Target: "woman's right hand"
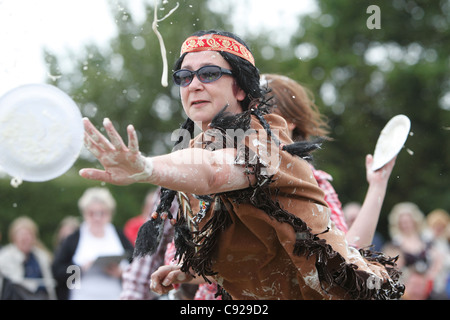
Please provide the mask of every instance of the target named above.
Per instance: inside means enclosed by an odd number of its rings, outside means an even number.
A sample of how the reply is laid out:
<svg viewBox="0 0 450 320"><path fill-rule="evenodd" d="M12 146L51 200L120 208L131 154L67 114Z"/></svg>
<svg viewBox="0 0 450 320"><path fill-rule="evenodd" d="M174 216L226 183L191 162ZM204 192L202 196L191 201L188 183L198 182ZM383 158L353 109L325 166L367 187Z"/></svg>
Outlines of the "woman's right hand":
<svg viewBox="0 0 450 320"><path fill-rule="evenodd" d="M83 120L85 131L85 137L84 139L86 148L99 160L105 170L91 169L84 169L80 170L80 174L83 178L101 181L118 185L128 185L137 182L142 182L151 175L152 171L151 160L141 155L139 148L136 132L132 125L127 126L128 140L128 145L127 147L109 119L105 119L103 124L110 140L100 133L86 117Z"/></svg>

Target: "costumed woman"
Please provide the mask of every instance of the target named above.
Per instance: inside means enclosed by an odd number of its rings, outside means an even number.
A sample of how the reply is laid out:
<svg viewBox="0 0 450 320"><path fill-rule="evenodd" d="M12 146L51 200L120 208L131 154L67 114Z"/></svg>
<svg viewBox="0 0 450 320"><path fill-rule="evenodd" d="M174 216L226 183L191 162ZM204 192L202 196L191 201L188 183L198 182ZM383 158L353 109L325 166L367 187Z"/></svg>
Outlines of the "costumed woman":
<svg viewBox="0 0 450 320"><path fill-rule="evenodd" d="M174 195L180 198L180 211L174 224L177 253L181 265L155 272L152 277L152 289L160 293L167 292L175 281L195 275L218 283L224 296L236 299L344 299L399 298L404 290L403 285L398 283L394 260L382 255L371 255L369 251L361 253L347 245L344 234L331 224L329 209L306 160L316 145L308 143L293 143L289 136L286 122L282 117L266 112L265 94L259 87L259 73L250 50L243 41L232 33L213 31L199 31L183 43L179 60L175 64L174 81L180 88L181 101L188 118L183 128L192 133L194 124L203 131L189 142L182 136L171 154L145 158L140 152L135 130L129 125L127 146L108 119L103 123L109 139L102 135L89 120L85 119L85 144L103 165L104 170L84 169L79 172L85 178L123 185L139 182L160 185L164 190L161 202L151 219L144 224L139 232L135 250L136 255L151 254L157 246L163 220L171 217L167 212Z"/></svg>

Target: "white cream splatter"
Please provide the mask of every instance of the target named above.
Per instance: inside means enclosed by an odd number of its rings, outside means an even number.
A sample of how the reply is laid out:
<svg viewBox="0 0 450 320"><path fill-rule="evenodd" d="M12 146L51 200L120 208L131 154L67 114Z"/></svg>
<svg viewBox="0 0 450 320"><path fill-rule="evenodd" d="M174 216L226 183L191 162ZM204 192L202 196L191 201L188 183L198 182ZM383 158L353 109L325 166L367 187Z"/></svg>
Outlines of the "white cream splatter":
<svg viewBox="0 0 450 320"><path fill-rule="evenodd" d="M18 177L14 177L12 178L10 183L12 187L17 188L21 185L23 181L22 180L22 179Z"/></svg>
<svg viewBox="0 0 450 320"><path fill-rule="evenodd" d="M163 71L161 81L162 86L167 87L168 85L168 66L167 59L166 50L162 36L158 30L158 22L161 22L171 15L179 6L179 4L177 1L176 7L169 11L169 13L161 19L157 19L158 4L159 0L155 0L154 3L154 20L152 24L152 28L158 39L160 44L162 58L163 60Z"/></svg>
<svg viewBox="0 0 450 320"><path fill-rule="evenodd" d="M321 288L317 270L315 269L303 276L303 278L307 286L319 292L321 291Z"/></svg>
<svg viewBox="0 0 450 320"><path fill-rule="evenodd" d="M144 163L145 161L145 165L143 171L139 173L131 175L130 178L136 181L144 181L151 177L153 172L153 162L151 158L145 158Z"/></svg>

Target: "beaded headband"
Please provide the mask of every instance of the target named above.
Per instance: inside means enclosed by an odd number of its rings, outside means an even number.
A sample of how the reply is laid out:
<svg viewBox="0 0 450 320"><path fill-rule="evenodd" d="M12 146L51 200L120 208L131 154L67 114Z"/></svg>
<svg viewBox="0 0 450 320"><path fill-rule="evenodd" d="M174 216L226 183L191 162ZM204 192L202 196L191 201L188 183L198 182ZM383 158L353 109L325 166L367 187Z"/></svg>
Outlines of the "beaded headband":
<svg viewBox="0 0 450 320"><path fill-rule="evenodd" d="M254 59L252 55L248 49L242 44L232 38L215 34L209 34L199 37L195 36L191 36L185 40L181 48L181 55L188 52L209 51L224 51L233 54L242 58L248 61L253 65L255 65Z"/></svg>

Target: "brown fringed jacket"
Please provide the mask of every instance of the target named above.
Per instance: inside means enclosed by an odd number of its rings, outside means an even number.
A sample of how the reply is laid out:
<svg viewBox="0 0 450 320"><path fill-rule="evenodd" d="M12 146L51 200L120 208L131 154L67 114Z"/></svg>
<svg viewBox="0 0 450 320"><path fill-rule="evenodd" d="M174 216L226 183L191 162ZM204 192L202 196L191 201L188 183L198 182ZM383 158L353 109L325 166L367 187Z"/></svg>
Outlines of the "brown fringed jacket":
<svg viewBox="0 0 450 320"><path fill-rule="evenodd" d="M323 191L319 187L306 160L282 150L283 144L291 144L285 120L277 115L270 114L263 116L272 129L270 136L257 116L248 114L250 128L240 141L223 128L216 127L201 134L191 141L191 147L204 147L212 150L223 147L229 142L238 149L235 164L244 166L249 174L255 174L257 182L246 189L206 196L199 196L180 194L180 212L177 225L188 225L176 238L177 254L183 261L182 270L194 272L206 278L212 276L232 299L396 299L402 295L404 288L398 281L398 273L395 268L395 260L368 250L357 250L348 246L344 233L338 230L330 220L330 211L324 199Z"/></svg>

